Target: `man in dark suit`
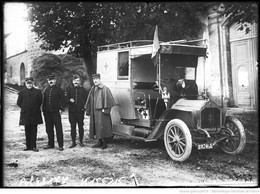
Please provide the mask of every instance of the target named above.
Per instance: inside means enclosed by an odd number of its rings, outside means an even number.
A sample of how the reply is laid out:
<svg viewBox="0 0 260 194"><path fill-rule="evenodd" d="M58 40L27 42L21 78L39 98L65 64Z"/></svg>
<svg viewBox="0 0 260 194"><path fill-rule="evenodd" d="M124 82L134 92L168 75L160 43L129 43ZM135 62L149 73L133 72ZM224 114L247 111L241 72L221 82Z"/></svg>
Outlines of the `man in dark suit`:
<svg viewBox="0 0 260 194"><path fill-rule="evenodd" d="M28 76L25 80L26 89L23 90L19 92L17 101L17 105L21 108L21 111L19 125L24 125L25 127L26 145L26 149L25 147L24 151L32 150L38 152L38 149L36 148L37 130L37 125L43 123L42 118L41 112L42 98L42 94L40 90L33 87L33 78Z"/></svg>
<svg viewBox="0 0 260 194"><path fill-rule="evenodd" d="M45 120L46 130L48 137L48 145L43 149L49 149L54 148L54 127L55 125L57 139L59 148L58 149L59 151L63 151L63 132L61 118L61 114L64 110L65 100L65 96L62 90L59 86L56 85L56 80L55 75L51 75L47 78L49 86L45 89L43 97L43 113Z"/></svg>
<svg viewBox="0 0 260 194"><path fill-rule="evenodd" d="M72 148L76 146L76 124L78 124L79 136L79 144L82 148L84 146L83 142L84 130L83 126L84 124L84 107L87 97L87 93L85 89L81 86L81 79L78 75L74 75L73 78L73 86L68 89L68 92L66 98L67 98L67 102L69 105L68 111L69 115L69 120L71 127L71 131L72 145L68 148Z"/></svg>

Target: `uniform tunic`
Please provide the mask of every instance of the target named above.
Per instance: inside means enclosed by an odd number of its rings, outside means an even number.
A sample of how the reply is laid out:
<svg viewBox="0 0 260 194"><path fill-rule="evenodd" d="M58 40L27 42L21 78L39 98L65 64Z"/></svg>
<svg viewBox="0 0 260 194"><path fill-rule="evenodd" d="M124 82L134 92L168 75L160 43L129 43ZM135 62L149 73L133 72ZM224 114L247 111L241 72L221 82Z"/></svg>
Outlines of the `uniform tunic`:
<svg viewBox="0 0 260 194"><path fill-rule="evenodd" d="M108 138L113 136L112 125L110 114L110 112L111 108L116 105L115 104L114 99L110 90L110 89L101 83L97 86L93 86L89 94L88 101L87 99L86 105L87 111L87 115L90 115L90 119L89 138L93 140L95 136L96 138L97 139L101 139ZM104 109L104 112L101 111Z"/></svg>
<svg viewBox="0 0 260 194"><path fill-rule="evenodd" d="M83 126L84 124L84 106L88 95L86 91L83 87L79 86L80 87L74 87L74 86L69 88L67 96L67 102L69 105L69 109L68 107L69 113L69 120L71 127L71 133L72 141L76 142L75 141L76 135L76 124L78 124L79 132L79 140L81 141L83 140L84 132ZM74 99L74 102L70 102L71 97L72 98Z"/></svg>
<svg viewBox="0 0 260 194"><path fill-rule="evenodd" d="M82 87L70 87L67 94L67 103L69 103L69 112L84 112L84 107L87 97L88 94L86 90ZM75 102L70 102L70 99L73 98Z"/></svg>
<svg viewBox="0 0 260 194"><path fill-rule="evenodd" d="M65 101L65 97L63 92L61 88L55 85L53 86L48 86L44 92L43 105L43 111L44 113L49 112L56 112L62 109L63 109Z"/></svg>
<svg viewBox="0 0 260 194"><path fill-rule="evenodd" d="M45 120L46 128L46 132L48 136L48 144L50 147L54 147L54 126L55 126L57 138L58 143L59 147L63 147L63 133L61 120L61 116L59 112L59 110L63 110L64 109L65 101L65 97L63 92L61 88L55 85L53 86L48 86L44 92L43 107L43 112Z"/></svg>

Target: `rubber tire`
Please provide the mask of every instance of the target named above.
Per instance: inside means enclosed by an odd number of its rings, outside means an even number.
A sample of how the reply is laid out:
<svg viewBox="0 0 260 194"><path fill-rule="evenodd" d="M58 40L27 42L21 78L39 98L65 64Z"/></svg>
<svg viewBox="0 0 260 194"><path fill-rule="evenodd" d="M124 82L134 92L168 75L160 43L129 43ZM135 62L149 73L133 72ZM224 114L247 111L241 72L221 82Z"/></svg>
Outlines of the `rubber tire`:
<svg viewBox="0 0 260 194"><path fill-rule="evenodd" d="M225 149L225 147L224 147L222 142L220 145L221 149L226 153L233 155L239 154L240 153L244 150L246 143L246 136L244 128L241 122L236 118L232 116L227 116L226 119L225 125L226 127L228 122L233 123L236 128L236 132L238 132L240 140L239 138L239 144L236 149L232 151ZM233 133L235 132L232 129Z"/></svg>
<svg viewBox="0 0 260 194"><path fill-rule="evenodd" d="M170 121L169 121L166 126L165 128L164 135L164 142L166 150L168 154L172 159L172 160L182 162L188 159L191 153L192 147L192 140L189 128L187 126L182 120L178 119L174 119ZM174 126L180 129L181 131L180 133L182 134L184 138L185 146L183 150L184 152L181 154L179 154L172 150L173 145L172 147L169 142L169 141L171 137L169 137L169 134L173 126ZM179 144L178 144L176 145L181 145Z"/></svg>

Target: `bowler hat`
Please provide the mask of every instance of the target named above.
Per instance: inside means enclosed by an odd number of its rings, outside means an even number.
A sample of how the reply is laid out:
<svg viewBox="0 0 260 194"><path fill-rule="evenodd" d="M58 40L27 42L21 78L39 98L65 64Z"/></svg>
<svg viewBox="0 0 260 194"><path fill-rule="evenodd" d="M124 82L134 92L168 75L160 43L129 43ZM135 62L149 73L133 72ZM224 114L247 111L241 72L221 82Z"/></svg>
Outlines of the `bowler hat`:
<svg viewBox="0 0 260 194"><path fill-rule="evenodd" d="M26 83L32 83L34 81L33 78L34 77L26 77L25 80Z"/></svg>
<svg viewBox="0 0 260 194"><path fill-rule="evenodd" d="M52 74L48 76L47 77L48 80L55 79L56 76L53 74Z"/></svg>
<svg viewBox="0 0 260 194"><path fill-rule="evenodd" d="M93 80L95 78L99 78L100 80L100 74L93 74L92 76Z"/></svg>

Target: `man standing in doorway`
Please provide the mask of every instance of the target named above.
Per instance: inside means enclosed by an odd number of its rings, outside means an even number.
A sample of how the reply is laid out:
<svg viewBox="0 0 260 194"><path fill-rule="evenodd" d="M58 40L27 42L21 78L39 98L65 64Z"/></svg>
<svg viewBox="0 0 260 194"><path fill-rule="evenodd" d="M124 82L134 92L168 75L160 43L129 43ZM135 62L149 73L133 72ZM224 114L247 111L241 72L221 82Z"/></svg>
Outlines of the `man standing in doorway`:
<svg viewBox="0 0 260 194"><path fill-rule="evenodd" d="M25 127L26 145L26 149L25 147L24 151L32 150L38 153L38 149L36 148L37 130L37 125L43 123L42 118L41 112L42 98L42 94L40 90L33 87L33 78L28 76L25 80L26 89L22 90L18 95L17 104L21 109L21 111L19 125L24 125Z"/></svg>
<svg viewBox="0 0 260 194"><path fill-rule="evenodd" d="M94 136L99 141L91 147L94 148L101 147L102 149L106 149L107 147L107 139L112 137L113 136L112 125L110 114L111 109L114 105L115 107L115 102L111 92L109 88L104 85L103 84L100 79L100 74L96 74L92 75L94 86L92 87L85 105L86 109L86 115L90 116L90 120L89 137L90 139L94 139Z"/></svg>
<svg viewBox="0 0 260 194"><path fill-rule="evenodd" d="M68 111L69 113L69 120L71 127L71 131L72 145L68 148L72 148L76 146L76 124L78 124L79 138L79 146L84 147L83 141L84 131L83 124L84 126L84 107L87 97L87 93L85 89L81 86L81 79L78 75L74 75L73 78L73 86L68 89L67 98L67 103L69 103Z"/></svg>
<svg viewBox="0 0 260 194"><path fill-rule="evenodd" d="M43 99L43 114L45 119L46 131L46 132L48 136L48 145L43 149L49 149L54 148L54 127L55 125L57 139L59 148L58 149L59 151L63 151L63 132L61 120L61 114L64 109L65 98L64 94L62 90L59 86L56 85L56 80L55 75L49 75L47 79L49 85L44 92Z"/></svg>

